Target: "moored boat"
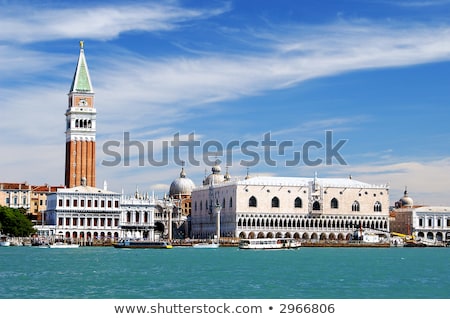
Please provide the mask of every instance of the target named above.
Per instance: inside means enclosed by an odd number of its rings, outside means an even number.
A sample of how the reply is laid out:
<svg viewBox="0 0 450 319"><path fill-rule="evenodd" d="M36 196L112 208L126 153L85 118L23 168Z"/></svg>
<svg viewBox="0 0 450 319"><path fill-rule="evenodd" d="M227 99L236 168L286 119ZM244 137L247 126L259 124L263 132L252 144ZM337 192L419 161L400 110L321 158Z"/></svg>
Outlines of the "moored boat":
<svg viewBox="0 0 450 319"><path fill-rule="evenodd" d="M3 235L0 238L0 247L6 247L11 246L11 243L7 236Z"/></svg>
<svg viewBox="0 0 450 319"><path fill-rule="evenodd" d="M239 249L259 249L263 250L278 249L300 249L301 245L300 241L290 238L258 238L256 239L241 239L239 243Z"/></svg>
<svg viewBox="0 0 450 319"><path fill-rule="evenodd" d="M62 242L54 242L56 243L49 244L48 247L49 248L59 249L74 248L78 248L80 247L79 244L73 244Z"/></svg>
<svg viewBox="0 0 450 319"><path fill-rule="evenodd" d="M120 241L112 246L115 248L121 248L140 249L144 249L148 248L157 249L169 249L173 247L170 243L163 241L149 241L141 240L137 241L127 240L120 240Z"/></svg>
<svg viewBox="0 0 450 319"><path fill-rule="evenodd" d="M192 245L193 248L201 248L212 249L219 248L220 245L217 243L211 242L213 243L200 242L202 243L197 243Z"/></svg>

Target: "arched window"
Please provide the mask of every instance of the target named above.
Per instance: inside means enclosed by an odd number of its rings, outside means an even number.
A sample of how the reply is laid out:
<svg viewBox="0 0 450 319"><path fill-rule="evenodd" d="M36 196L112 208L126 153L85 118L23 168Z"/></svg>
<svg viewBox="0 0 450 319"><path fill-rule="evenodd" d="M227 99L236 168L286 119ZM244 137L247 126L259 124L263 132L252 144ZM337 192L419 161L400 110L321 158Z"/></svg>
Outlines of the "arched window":
<svg viewBox="0 0 450 319"><path fill-rule="evenodd" d="M253 196L252 195L249 199L249 207L257 207L257 201L255 197Z"/></svg>
<svg viewBox="0 0 450 319"><path fill-rule="evenodd" d="M320 204L318 201L315 201L313 204L313 210L319 210L321 209Z"/></svg>
<svg viewBox="0 0 450 319"><path fill-rule="evenodd" d="M278 197L273 197L272 200L272 207L279 207L279 201Z"/></svg>
<svg viewBox="0 0 450 319"><path fill-rule="evenodd" d="M334 197L331 201L331 208L336 209L338 208L338 200L335 198Z"/></svg>
<svg viewBox="0 0 450 319"><path fill-rule="evenodd" d="M229 207L232 208L233 206L233 201L231 196L229 202Z"/></svg>
<svg viewBox="0 0 450 319"><path fill-rule="evenodd" d="M227 207L224 205L226 205L225 200L225 198L223 198L222 204L222 208L223 208Z"/></svg>
<svg viewBox="0 0 450 319"><path fill-rule="evenodd" d="M354 201L352 205L352 211L355 212L359 212L360 210L360 205L358 201Z"/></svg>
<svg viewBox="0 0 450 319"><path fill-rule="evenodd" d="M381 212L382 210L382 206L380 202L378 200L376 203L375 201L374 208L374 212Z"/></svg>
<svg viewBox="0 0 450 319"><path fill-rule="evenodd" d="M294 207L297 208L302 208L302 201L300 197L297 197L294 202Z"/></svg>

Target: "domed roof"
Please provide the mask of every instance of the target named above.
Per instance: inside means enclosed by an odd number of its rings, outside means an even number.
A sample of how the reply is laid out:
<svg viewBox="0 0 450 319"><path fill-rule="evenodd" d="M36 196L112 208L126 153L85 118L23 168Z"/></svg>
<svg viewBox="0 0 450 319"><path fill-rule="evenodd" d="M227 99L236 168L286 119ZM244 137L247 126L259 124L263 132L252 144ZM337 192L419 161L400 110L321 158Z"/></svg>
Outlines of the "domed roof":
<svg viewBox="0 0 450 319"><path fill-rule="evenodd" d="M207 185L223 183L225 181L225 177L219 173L221 173L221 168L218 163L218 161L217 160L215 164L212 168L212 173L206 177L204 181L203 180L203 185Z"/></svg>
<svg viewBox="0 0 450 319"><path fill-rule="evenodd" d="M180 177L175 179L170 185L169 196L186 195L191 195L192 190L196 187L192 180L186 177L186 174L183 167L180 173Z"/></svg>
<svg viewBox="0 0 450 319"><path fill-rule="evenodd" d="M404 207L413 207L413 199L410 197L409 196L407 191L405 188L404 195L400 200L401 206Z"/></svg>

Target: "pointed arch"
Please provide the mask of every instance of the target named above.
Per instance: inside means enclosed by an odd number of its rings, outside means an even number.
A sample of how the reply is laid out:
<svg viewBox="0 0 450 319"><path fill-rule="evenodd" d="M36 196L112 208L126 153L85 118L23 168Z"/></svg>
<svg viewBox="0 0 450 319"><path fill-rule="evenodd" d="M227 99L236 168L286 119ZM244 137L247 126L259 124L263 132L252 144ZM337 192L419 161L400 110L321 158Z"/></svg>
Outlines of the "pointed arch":
<svg viewBox="0 0 450 319"><path fill-rule="evenodd" d="M273 197L271 202L271 206L276 208L280 207L279 198L275 196L276 197Z"/></svg>
<svg viewBox="0 0 450 319"><path fill-rule="evenodd" d="M297 208L302 208L302 201L300 197L296 197L298 198L295 198L294 203L294 207Z"/></svg>
<svg viewBox="0 0 450 319"><path fill-rule="evenodd" d="M332 199L330 204L332 209L337 209L339 205L338 204L338 200L335 198Z"/></svg>
<svg viewBox="0 0 450 319"><path fill-rule="evenodd" d="M354 201L352 205L352 211L355 212L359 212L360 210L360 205L358 201Z"/></svg>
<svg viewBox="0 0 450 319"><path fill-rule="evenodd" d="M321 206L319 202L317 201L316 200L313 204L313 210L321 210Z"/></svg>
<svg viewBox="0 0 450 319"><path fill-rule="evenodd" d="M249 207L257 207L257 201L256 197L252 196L249 199Z"/></svg>
<svg viewBox="0 0 450 319"><path fill-rule="evenodd" d="M382 210L382 204L378 201L376 201L374 205L374 212L381 212Z"/></svg>

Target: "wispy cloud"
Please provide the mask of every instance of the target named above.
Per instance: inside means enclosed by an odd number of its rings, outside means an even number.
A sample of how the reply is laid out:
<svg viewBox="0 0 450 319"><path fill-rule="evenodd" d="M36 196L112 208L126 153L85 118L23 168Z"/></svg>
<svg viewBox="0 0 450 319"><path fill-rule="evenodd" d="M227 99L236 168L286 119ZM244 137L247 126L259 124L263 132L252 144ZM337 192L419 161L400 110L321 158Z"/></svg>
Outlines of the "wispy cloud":
<svg viewBox="0 0 450 319"><path fill-rule="evenodd" d="M160 2L142 2L134 4L95 5L87 7L72 6L67 8L54 8L29 6L18 4L4 8L0 12L0 39L15 42L25 43L63 39L84 39L107 40L114 38L125 32L135 31L152 32L173 30L185 22L200 19L206 19L212 16L222 14L231 8L226 4L222 7L217 7L201 9L187 9L172 1Z"/></svg>

